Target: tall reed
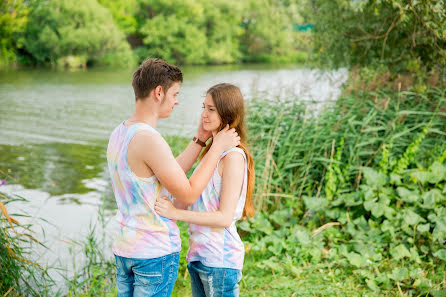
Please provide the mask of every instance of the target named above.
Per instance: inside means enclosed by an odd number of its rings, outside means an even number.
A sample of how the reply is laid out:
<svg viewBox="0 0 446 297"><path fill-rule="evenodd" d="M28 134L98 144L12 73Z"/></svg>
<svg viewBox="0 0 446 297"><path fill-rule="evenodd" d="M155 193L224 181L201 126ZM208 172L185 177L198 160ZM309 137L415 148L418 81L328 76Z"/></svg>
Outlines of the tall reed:
<svg viewBox="0 0 446 297"><path fill-rule="evenodd" d="M423 94L382 90L375 92L357 92L346 95L334 102L329 102L322 111L313 108L315 102L303 102L297 98L262 100L252 100L249 104L248 120L250 140L256 164L257 182L255 194L255 205L258 210L269 212L282 207L291 207L296 214L303 215L302 197L328 197L358 188L362 177L361 166L389 166L396 162L401 170L407 169L410 161L426 167L431 158L439 153L442 144L446 142L446 89L431 89ZM417 137L421 137L416 146L408 147ZM417 149L408 153L404 156L407 149Z"/></svg>
<svg viewBox="0 0 446 297"><path fill-rule="evenodd" d="M12 195L0 194L0 291L0 296L54 296L49 293L54 284L48 273L47 268L42 266L35 262L33 251L36 245L43 245L40 241L35 238L30 225L22 224L18 221L17 217L26 217L26 214L13 214L9 213L7 207L10 203L27 201L24 198Z"/></svg>

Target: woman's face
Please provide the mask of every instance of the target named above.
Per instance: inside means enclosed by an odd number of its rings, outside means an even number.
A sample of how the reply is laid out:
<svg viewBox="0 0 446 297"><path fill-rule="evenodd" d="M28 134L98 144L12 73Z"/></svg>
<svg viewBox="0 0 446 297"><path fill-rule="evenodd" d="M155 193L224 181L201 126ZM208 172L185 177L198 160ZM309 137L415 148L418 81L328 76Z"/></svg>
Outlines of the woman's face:
<svg viewBox="0 0 446 297"><path fill-rule="evenodd" d="M201 118L204 130L212 132L218 132L219 128L221 124L221 118L217 111L217 110L211 95L207 94L203 103L203 110L201 116Z"/></svg>

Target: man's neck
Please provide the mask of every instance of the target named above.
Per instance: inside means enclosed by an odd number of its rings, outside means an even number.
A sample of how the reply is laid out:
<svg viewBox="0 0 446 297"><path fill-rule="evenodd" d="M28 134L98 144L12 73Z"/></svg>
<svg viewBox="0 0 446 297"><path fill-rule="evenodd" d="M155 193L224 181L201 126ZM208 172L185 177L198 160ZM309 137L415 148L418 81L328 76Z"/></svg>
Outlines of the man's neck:
<svg viewBox="0 0 446 297"><path fill-rule="evenodd" d="M156 128L158 119L158 112L156 107L155 106L151 106L152 104L145 102L141 102L137 101L133 115L127 120L129 124L133 124L139 122L143 122L150 125L152 128Z"/></svg>

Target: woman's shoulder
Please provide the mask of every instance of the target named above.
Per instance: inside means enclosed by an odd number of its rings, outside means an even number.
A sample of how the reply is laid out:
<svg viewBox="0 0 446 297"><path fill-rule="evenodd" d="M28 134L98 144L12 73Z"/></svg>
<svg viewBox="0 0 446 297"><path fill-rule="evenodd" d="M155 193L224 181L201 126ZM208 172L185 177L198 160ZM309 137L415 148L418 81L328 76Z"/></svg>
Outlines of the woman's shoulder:
<svg viewBox="0 0 446 297"><path fill-rule="evenodd" d="M218 167L219 174L222 175L224 170L229 167L231 171L236 170L234 171L243 170L245 166L246 155L244 151L242 149L238 148L234 148L225 152L222 156L220 160L220 163Z"/></svg>
<svg viewBox="0 0 446 297"><path fill-rule="evenodd" d="M238 147L234 147L234 148L229 149L223 152L221 156L222 160L225 156L233 155L237 155L242 156L243 160L244 159L246 158L246 154L244 150Z"/></svg>

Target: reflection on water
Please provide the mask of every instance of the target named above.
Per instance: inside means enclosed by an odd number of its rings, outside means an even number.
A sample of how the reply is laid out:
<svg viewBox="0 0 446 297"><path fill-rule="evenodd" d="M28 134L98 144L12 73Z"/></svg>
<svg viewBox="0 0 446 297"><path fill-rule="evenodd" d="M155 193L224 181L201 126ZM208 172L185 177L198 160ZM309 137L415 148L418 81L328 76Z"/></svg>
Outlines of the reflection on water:
<svg viewBox="0 0 446 297"><path fill-rule="evenodd" d="M91 191L91 188L83 181L101 176L106 165L105 158L106 144L102 141L95 145L89 145L58 143L44 143L25 145L0 145L0 166L2 170L8 173L14 182L30 189L40 189L52 195L60 195L68 193L77 193L81 194Z"/></svg>

